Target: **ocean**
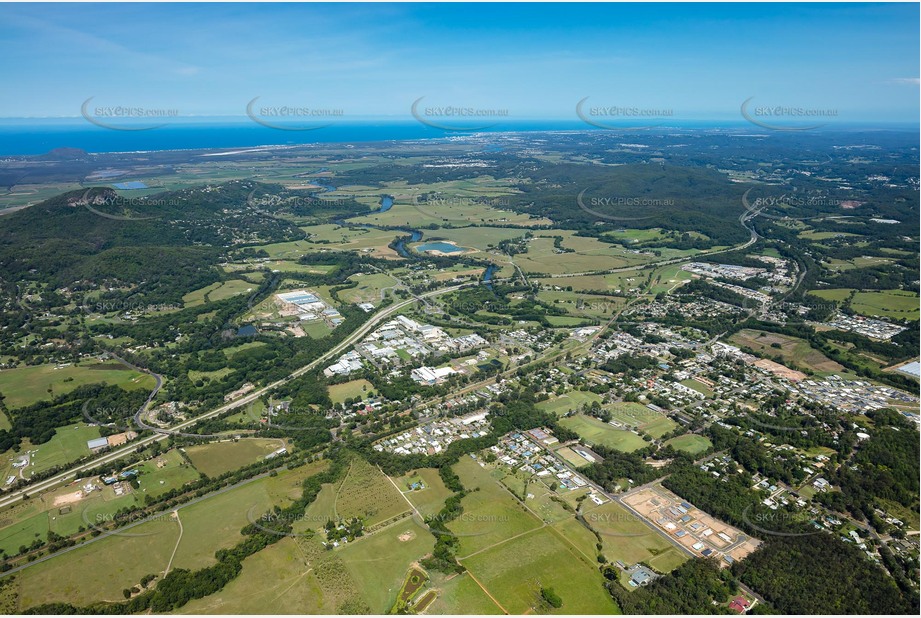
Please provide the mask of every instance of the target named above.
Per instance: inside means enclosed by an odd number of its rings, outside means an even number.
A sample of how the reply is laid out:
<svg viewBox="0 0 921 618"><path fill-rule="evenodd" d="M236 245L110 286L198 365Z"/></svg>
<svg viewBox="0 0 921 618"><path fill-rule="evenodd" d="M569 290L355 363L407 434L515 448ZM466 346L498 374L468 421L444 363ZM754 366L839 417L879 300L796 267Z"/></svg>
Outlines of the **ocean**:
<svg viewBox="0 0 921 618"><path fill-rule="evenodd" d="M334 125L307 131L289 131L260 126L251 122L179 122L145 130L118 130L103 128L78 119L45 120L0 120L0 156L43 154L57 148L77 148L91 153L233 148L273 145L299 145L321 143L352 143L442 138L448 138L472 134L433 128L414 121L390 122L365 122ZM577 121L537 121L539 122L496 125L476 132L578 130L592 129Z"/></svg>
<svg viewBox="0 0 921 618"><path fill-rule="evenodd" d="M563 119L558 120L507 121L473 131L455 131L435 128L413 120L355 120L304 131L283 130L259 125L245 119L200 119L182 118L168 121L162 126L156 126L158 120L147 124L134 120L127 124L114 124L123 128L151 127L144 130L119 130L98 126L80 118L44 119L0 119L0 156L39 155L58 148L76 148L92 153L239 148L333 143L354 144L373 142L447 138L476 134L553 131L607 132L578 120ZM753 133L753 126L743 121L688 121L670 121L668 126L655 127L654 132L697 129ZM855 131L917 131L919 127L899 125L855 125L828 126L828 130ZM627 131L623 134L625 138L639 133ZM754 133L773 133L755 128Z"/></svg>

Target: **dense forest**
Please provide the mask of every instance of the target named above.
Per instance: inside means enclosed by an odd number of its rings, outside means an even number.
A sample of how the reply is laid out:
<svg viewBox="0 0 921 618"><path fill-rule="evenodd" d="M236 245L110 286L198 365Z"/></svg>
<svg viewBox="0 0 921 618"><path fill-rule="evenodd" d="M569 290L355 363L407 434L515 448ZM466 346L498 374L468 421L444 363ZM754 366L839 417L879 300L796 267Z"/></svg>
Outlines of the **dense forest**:
<svg viewBox="0 0 921 618"><path fill-rule="evenodd" d="M733 565L733 573L765 597L778 611L789 614L917 614L919 610L917 594L913 598L904 596L893 581L866 558L862 551L827 534L822 533L806 536L785 536L772 538L744 560Z"/></svg>

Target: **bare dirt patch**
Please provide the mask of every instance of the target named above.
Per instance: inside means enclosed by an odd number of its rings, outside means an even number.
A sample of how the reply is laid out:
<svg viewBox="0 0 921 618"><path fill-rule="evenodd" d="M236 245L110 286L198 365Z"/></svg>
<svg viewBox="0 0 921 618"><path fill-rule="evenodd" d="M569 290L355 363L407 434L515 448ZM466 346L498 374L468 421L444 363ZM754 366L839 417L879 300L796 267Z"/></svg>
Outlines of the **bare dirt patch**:
<svg viewBox="0 0 921 618"><path fill-rule="evenodd" d="M65 505L73 504L79 502L83 497L83 491L77 491L72 493L61 495L54 498L53 507L59 507Z"/></svg>

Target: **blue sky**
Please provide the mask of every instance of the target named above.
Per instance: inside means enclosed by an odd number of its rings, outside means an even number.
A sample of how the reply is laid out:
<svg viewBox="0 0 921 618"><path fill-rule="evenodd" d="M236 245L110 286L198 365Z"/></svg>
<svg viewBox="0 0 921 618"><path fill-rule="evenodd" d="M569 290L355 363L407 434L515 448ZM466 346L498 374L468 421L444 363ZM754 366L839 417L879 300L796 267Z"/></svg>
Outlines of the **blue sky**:
<svg viewBox="0 0 921 618"><path fill-rule="evenodd" d="M157 4L30 5L2 4L0 8L0 117L78 116L81 103L91 96L96 104L175 109L182 115L242 115L248 101L259 95L264 104L342 109L345 117L380 116L409 119L409 105L423 95L427 104L466 106L508 111L510 118L574 118L575 103L587 96L593 104L672 109L675 118L738 119L741 101L753 96L758 103L836 109L840 121L917 121L919 113L919 8L917 4L711 4L701 5L497 4L455 5L399 4L256 5L242 4Z"/></svg>

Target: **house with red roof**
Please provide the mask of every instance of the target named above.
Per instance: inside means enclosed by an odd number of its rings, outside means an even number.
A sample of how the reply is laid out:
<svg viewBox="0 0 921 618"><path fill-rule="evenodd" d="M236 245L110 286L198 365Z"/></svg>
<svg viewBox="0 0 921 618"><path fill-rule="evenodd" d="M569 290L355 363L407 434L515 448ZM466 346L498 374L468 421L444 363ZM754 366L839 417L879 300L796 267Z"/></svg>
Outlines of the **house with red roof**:
<svg viewBox="0 0 921 618"><path fill-rule="evenodd" d="M733 599L729 604L729 609L730 609L740 614L743 614L750 608L751 604L746 598L740 596Z"/></svg>

